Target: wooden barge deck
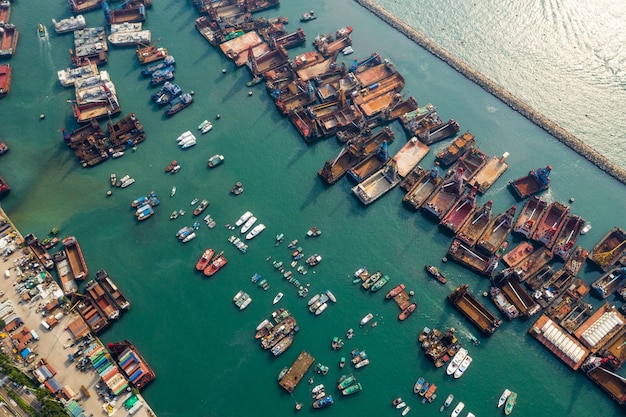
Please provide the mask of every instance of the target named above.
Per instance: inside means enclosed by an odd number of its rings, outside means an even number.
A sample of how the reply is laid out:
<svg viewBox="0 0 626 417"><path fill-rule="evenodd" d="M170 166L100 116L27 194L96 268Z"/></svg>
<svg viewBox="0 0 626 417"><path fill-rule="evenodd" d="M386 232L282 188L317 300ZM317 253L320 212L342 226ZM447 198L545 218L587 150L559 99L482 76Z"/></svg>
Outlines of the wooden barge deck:
<svg viewBox="0 0 626 417"><path fill-rule="evenodd" d="M454 239L447 253L450 258L456 262L482 275L490 277L497 265L498 261L498 256L490 256L480 253L473 248L469 247L458 239Z"/></svg>
<svg viewBox="0 0 626 417"><path fill-rule="evenodd" d="M456 288L453 292L448 295L449 301L460 311L484 334L488 336L494 333L499 327L502 322L501 319L497 318L494 314L478 301L476 297L468 291L468 285L466 284Z"/></svg>
<svg viewBox="0 0 626 417"><path fill-rule="evenodd" d="M398 171L398 175L403 178L407 176L413 169L426 155L430 150L428 146L421 143L417 138L413 137L401 148L393 158L397 165Z"/></svg>
<svg viewBox="0 0 626 417"><path fill-rule="evenodd" d="M457 238L469 246L474 246L489 225L493 217L492 210L492 202L490 199L480 208L476 210L467 222L461 227L457 233Z"/></svg>
<svg viewBox="0 0 626 417"><path fill-rule="evenodd" d="M493 184L508 168L508 163L505 162L510 153L506 152L500 157L494 156L481 168L470 182L470 185L476 186L480 194L485 193Z"/></svg>
<svg viewBox="0 0 626 417"><path fill-rule="evenodd" d="M279 385L287 391L287 392L292 393L296 387L315 360L315 358L303 350L290 367L284 377L279 381Z"/></svg>
<svg viewBox="0 0 626 417"><path fill-rule="evenodd" d="M541 306L529 295L518 281L514 279L508 279L503 283L501 284L501 288L506 297L518 310L523 317L530 317L537 313L541 310Z"/></svg>
<svg viewBox="0 0 626 417"><path fill-rule="evenodd" d="M539 220L543 215L544 212L547 207L547 202L536 196L531 196L525 203L517 219L513 228L513 232L523 235L525 238L530 239L539 224Z"/></svg>
<svg viewBox="0 0 626 417"><path fill-rule="evenodd" d="M522 282L530 278L551 261L553 256L550 250L542 246L541 248L537 249L520 263L515 269L517 275L520 282Z"/></svg>
<svg viewBox="0 0 626 417"><path fill-rule="evenodd" d="M544 314L534 323L529 330L529 334L536 339L570 368L576 370L580 367L589 353L589 350L576 339L570 335L548 317Z"/></svg>

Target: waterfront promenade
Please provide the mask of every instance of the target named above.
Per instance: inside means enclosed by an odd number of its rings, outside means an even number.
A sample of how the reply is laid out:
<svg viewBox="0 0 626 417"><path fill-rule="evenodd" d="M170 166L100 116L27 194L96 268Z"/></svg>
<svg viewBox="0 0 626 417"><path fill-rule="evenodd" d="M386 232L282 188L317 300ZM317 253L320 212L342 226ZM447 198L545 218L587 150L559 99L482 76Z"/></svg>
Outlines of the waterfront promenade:
<svg viewBox="0 0 626 417"><path fill-rule="evenodd" d="M34 380L32 371L41 360L47 362L56 373L55 378L64 389L80 406L84 411L84 415L106 415L104 397L98 396L97 389L105 386L96 372L90 368L85 371L80 371L76 365L81 357L77 352L90 343L102 343L97 339L90 335L79 340L74 339L68 329L68 325L76 319L82 320L78 314L70 310L65 310L57 325L47 330L41 323L44 318L45 305L55 300L61 289L53 278L47 271L45 281L38 286L39 293L31 297L17 291L19 281L29 275L31 271L22 271L18 265L22 264L24 259L32 255L29 247L19 248L19 243L24 241L22 235L14 226L4 211L0 207L0 222L7 221L12 225L0 235L0 247L4 255L0 260L0 270L3 276L0 280L0 291L4 294L0 299L0 303L10 299L13 312L24 323L11 333L5 332L0 342L1 348L7 356L17 358L16 366ZM12 336L26 328L35 331L39 340L34 339L25 346L33 353L23 358L15 348ZM133 394L130 390L118 396L110 403L111 409L108 415L127 415L127 411L123 409L123 402ZM144 417L156 417L154 412L139 394L139 400L144 404L133 415ZM75 357L74 362L68 359L72 353ZM58 315L59 308L53 313Z"/></svg>

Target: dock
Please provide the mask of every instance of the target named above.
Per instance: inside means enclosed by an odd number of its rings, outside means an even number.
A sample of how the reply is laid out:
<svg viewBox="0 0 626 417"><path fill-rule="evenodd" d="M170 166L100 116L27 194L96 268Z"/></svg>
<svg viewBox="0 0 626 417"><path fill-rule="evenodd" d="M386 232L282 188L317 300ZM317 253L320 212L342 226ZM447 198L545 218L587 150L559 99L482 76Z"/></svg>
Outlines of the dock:
<svg viewBox="0 0 626 417"><path fill-rule="evenodd" d="M303 350L294 362L290 367L284 377L279 381L279 385L284 388L287 392L292 393L296 387L315 360L315 358Z"/></svg>

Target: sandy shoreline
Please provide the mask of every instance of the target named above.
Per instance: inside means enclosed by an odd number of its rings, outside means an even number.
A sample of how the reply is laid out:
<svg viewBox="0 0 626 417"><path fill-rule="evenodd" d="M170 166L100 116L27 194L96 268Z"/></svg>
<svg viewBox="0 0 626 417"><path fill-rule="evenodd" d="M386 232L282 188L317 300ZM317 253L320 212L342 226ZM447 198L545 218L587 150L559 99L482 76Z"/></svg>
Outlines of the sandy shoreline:
<svg viewBox="0 0 626 417"><path fill-rule="evenodd" d="M355 0L361 5L416 43L445 62L460 73L500 100L567 146L602 170L622 183L626 185L626 170L615 164L554 122L546 117L487 77L483 75L416 30L400 20L382 7L369 0Z"/></svg>

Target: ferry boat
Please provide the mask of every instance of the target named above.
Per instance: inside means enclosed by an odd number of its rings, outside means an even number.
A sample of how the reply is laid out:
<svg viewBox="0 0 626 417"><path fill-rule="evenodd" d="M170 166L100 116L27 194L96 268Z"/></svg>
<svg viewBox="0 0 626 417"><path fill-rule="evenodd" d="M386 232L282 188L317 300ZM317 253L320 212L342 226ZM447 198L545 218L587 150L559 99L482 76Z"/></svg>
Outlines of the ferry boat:
<svg viewBox="0 0 626 417"><path fill-rule="evenodd" d="M567 205L559 202L554 202L549 205L541 218L537 227L531 238L536 241L545 245L548 249L552 248L559 234L561 229L565 223L570 209Z"/></svg>
<svg viewBox="0 0 626 417"><path fill-rule="evenodd" d="M222 253L218 254L212 261L204 270L204 275L208 277L212 276L218 271L226 265L228 261L226 257L224 256L222 251Z"/></svg>
<svg viewBox="0 0 626 417"><path fill-rule="evenodd" d="M425 268L428 273L435 279L443 284L447 283L447 279L438 269L438 268L432 265L426 265Z"/></svg>
<svg viewBox="0 0 626 417"><path fill-rule="evenodd" d="M24 237L25 244L29 246L39 261L41 265L45 267L48 271L54 268L54 262L52 257L44 247L37 237L34 234L30 233Z"/></svg>
<svg viewBox="0 0 626 417"><path fill-rule="evenodd" d="M531 170L528 175L511 181L510 180L509 184L515 195L520 199L524 199L532 195L536 194L549 188L550 180L549 176L552 169L550 165L549 165L544 168L540 168L535 170Z"/></svg>
<svg viewBox="0 0 626 417"><path fill-rule="evenodd" d="M531 196L525 203L517 219L513 228L513 232L523 235L525 238L530 239L539 224L539 219L541 219L547 207L547 202L536 196Z"/></svg>
<svg viewBox="0 0 626 417"><path fill-rule="evenodd" d="M11 84L11 80L12 70L10 64L4 64L0 66L0 97L3 97L9 94Z"/></svg>
<svg viewBox="0 0 626 417"><path fill-rule="evenodd" d="M216 252L211 248L207 248L203 253L198 261L197 260L196 266L196 270L200 271L204 271L208 265L211 261L213 256Z"/></svg>
<svg viewBox="0 0 626 417"><path fill-rule="evenodd" d="M402 292L406 288L405 284L399 284L399 285L390 290L385 296L386 299L391 299L393 298Z"/></svg>
<svg viewBox="0 0 626 417"><path fill-rule="evenodd" d="M105 315L108 320L115 320L119 318L120 312L114 302L103 289L97 280L92 280L86 283L85 290L88 296L91 297L94 302L98 307Z"/></svg>
<svg viewBox="0 0 626 417"><path fill-rule="evenodd" d="M156 376L154 372L143 357L137 350L135 346L128 340L115 343L109 343L108 348L122 370L123 370L132 386L138 389L142 389L149 383L154 380Z"/></svg>
<svg viewBox="0 0 626 417"><path fill-rule="evenodd" d="M59 251L54 255L54 259L62 290L66 296L70 295L77 292L78 286L73 276L65 251Z"/></svg>
<svg viewBox="0 0 626 417"><path fill-rule="evenodd" d="M488 200L482 207L477 210L475 210L469 219L461 226L456 235L459 240L470 246L475 245L490 223L492 219L492 201Z"/></svg>
<svg viewBox="0 0 626 417"><path fill-rule="evenodd" d="M488 336L492 334L498 329L502 322L499 318L498 318L479 301L474 295L469 292L467 283L458 287L451 293L448 296L449 301L459 310L482 332Z"/></svg>
<svg viewBox="0 0 626 417"><path fill-rule="evenodd" d="M495 254L500 247L506 240L513 226L513 221L516 210L516 206L512 206L505 212L500 214L493 219L479 240L476 246L479 250L491 255Z"/></svg>
<svg viewBox="0 0 626 417"><path fill-rule="evenodd" d="M614 227L595 245L588 255L588 259L600 267L606 273L617 261L626 249L626 232L622 229L618 227Z"/></svg>
<svg viewBox="0 0 626 417"><path fill-rule="evenodd" d="M113 301L118 309L123 310L129 310L131 305L129 301L113 281L105 270L103 269L97 271L95 279L99 282L101 286L108 295Z"/></svg>
<svg viewBox="0 0 626 417"><path fill-rule="evenodd" d="M463 134L455 139L446 149L438 153L436 157L439 162L444 166L448 166L455 162L459 158L467 151L473 147L475 143L474 135L468 131Z"/></svg>
<svg viewBox="0 0 626 417"><path fill-rule="evenodd" d="M88 273L88 269L81 249L77 239L73 236L69 236L62 240L62 241L73 276L77 281L82 281L87 277Z"/></svg>
<svg viewBox="0 0 626 417"><path fill-rule="evenodd" d="M583 227L586 221L581 217L577 215L570 215L565 222L559 234L554 243L553 250L554 255L562 260L566 260L569 256L574 248L576 242L581 233Z"/></svg>
<svg viewBox="0 0 626 417"><path fill-rule="evenodd" d="M476 198L477 188L473 186L470 191L457 200L445 216L444 216L439 224L444 228L455 234L459 231L459 230L473 214L476 208Z"/></svg>
<svg viewBox="0 0 626 417"><path fill-rule="evenodd" d="M422 208L427 213L435 217L436 219L441 220L455 203L460 199L463 192L465 183L463 179L463 168L458 168L446 179L440 185L434 192Z"/></svg>

